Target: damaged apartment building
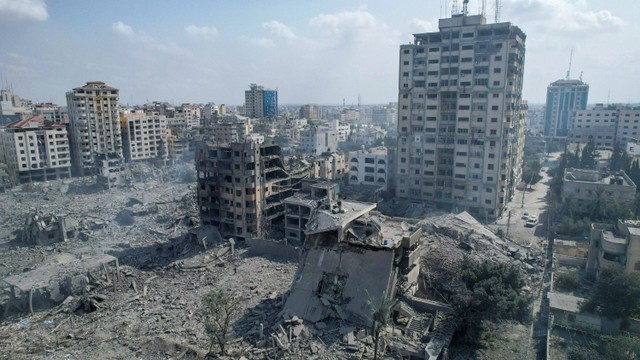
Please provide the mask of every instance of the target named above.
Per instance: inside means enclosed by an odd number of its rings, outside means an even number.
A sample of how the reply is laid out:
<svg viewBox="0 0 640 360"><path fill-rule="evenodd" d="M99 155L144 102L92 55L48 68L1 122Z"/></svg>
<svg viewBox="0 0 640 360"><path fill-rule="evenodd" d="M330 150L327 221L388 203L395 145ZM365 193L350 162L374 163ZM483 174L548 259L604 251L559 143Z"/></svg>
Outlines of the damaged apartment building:
<svg viewBox="0 0 640 360"><path fill-rule="evenodd" d="M298 270L284 308L285 316L296 316L312 323L320 323L334 318L367 328L371 327L373 307L378 306L385 300L397 299L391 313L395 329L400 330L387 338L386 343L389 348L404 357L420 359L438 359L445 352L455 329L453 311L449 306L419 298L415 296L418 289L421 228L371 212L377 204L338 199L337 185L323 182L310 185L310 194L301 192L286 200L286 234L289 241L305 245Z"/></svg>
<svg viewBox="0 0 640 360"><path fill-rule="evenodd" d="M284 215L284 199L293 195L292 177L285 169L279 145L262 145L250 142L220 145L204 144L198 147L196 155L196 164L198 188L197 197L201 218L204 224L216 226L223 237L233 237L238 240L264 236L275 221L282 220Z"/></svg>

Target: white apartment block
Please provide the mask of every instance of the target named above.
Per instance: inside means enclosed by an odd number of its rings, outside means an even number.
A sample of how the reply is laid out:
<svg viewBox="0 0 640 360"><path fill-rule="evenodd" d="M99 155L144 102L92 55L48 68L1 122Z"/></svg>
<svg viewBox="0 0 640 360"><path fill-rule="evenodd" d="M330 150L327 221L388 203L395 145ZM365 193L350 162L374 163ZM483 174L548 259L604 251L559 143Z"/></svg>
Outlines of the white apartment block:
<svg viewBox="0 0 640 360"><path fill-rule="evenodd" d="M439 31L414 35L414 43L400 46L398 120L398 138L396 196L409 200L428 202L452 211L466 210L485 221L500 216L514 195L516 184L520 181L524 146L524 129L527 105L522 99L522 91L526 36L518 27L508 22L487 24L483 15L470 16L459 14L439 21Z"/></svg>
<svg viewBox="0 0 640 360"><path fill-rule="evenodd" d="M49 122L58 123L68 124L69 121L68 116L68 112L66 107L61 107L55 104L49 103L42 103L34 105L34 113L43 115L44 119Z"/></svg>
<svg viewBox="0 0 640 360"><path fill-rule="evenodd" d="M96 174L96 154L115 154L122 158L122 143L118 112L119 90L109 86L102 82L95 81L74 89L66 94L69 116L69 136L72 158L72 170L80 176Z"/></svg>
<svg viewBox="0 0 640 360"><path fill-rule="evenodd" d="M8 165L9 174L12 181L17 182L45 181L70 177L70 169L71 165L69 143L66 127L62 124L58 124L46 122L43 116L32 114L10 124L0 134L0 160Z"/></svg>
<svg viewBox="0 0 640 360"><path fill-rule="evenodd" d="M141 109L134 112L126 111L120 114L120 122L122 131L123 143L123 151L126 161L153 160L157 160L164 164L168 159L167 129L166 116L155 113L146 114Z"/></svg>
<svg viewBox="0 0 640 360"><path fill-rule="evenodd" d="M611 148L617 144L626 144L640 138L640 107L633 107L617 105L604 106L603 104L598 104L592 108L584 110L577 110L573 119L572 129L569 138L572 143L587 143L591 137L597 147Z"/></svg>
<svg viewBox="0 0 640 360"><path fill-rule="evenodd" d="M330 129L337 131L338 141L341 142L345 142L348 140L351 133L351 128L350 124L342 123L338 120L331 120L333 121L329 121L329 125Z"/></svg>
<svg viewBox="0 0 640 360"><path fill-rule="evenodd" d="M323 126L311 126L311 127L300 132L300 150L307 154L319 156L325 153L336 152L338 145L338 137L337 131Z"/></svg>
<svg viewBox="0 0 640 360"><path fill-rule="evenodd" d="M221 145L242 142L252 138L253 126L251 119L242 116L232 115L224 116L224 120L220 122L216 122L207 127L206 132L212 137L216 144ZM264 142L264 136L261 141Z"/></svg>
<svg viewBox="0 0 640 360"><path fill-rule="evenodd" d="M348 153L349 165L349 184L355 185L359 184L380 186L386 191L390 176L390 162L388 148L381 146L365 150L353 151Z"/></svg>

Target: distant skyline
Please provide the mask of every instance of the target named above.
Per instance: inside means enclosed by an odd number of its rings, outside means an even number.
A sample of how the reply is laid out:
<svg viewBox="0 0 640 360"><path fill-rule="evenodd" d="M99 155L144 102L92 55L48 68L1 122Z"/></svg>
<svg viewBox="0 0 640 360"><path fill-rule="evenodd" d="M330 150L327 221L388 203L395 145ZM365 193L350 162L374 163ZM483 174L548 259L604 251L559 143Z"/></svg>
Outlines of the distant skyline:
<svg viewBox="0 0 640 360"><path fill-rule="evenodd" d="M249 83L257 83L271 89L278 89L280 104L312 103L325 104L357 104L359 94L363 104L380 104L397 101L398 83L398 53L400 44L411 42L413 33L437 31L438 18L449 17L453 0L431 1L406 0L401 2L334 0L303 2L291 0L253 1L137 1L115 0L106 3L82 0L49 1L39 0L0 0L0 32L3 38L0 53L0 88L11 84L15 94L35 101L65 104L65 92L91 81L99 80L120 89L120 102L138 104L148 101L242 104ZM634 0L502 0L500 20L518 25L527 35L523 97L531 103L544 103L548 83L565 77L573 47L571 78L582 77L590 86L589 103L639 103L640 59L640 26L636 20L640 7ZM495 1L487 0L487 22L494 22ZM469 14L478 14L480 0L470 0Z"/></svg>

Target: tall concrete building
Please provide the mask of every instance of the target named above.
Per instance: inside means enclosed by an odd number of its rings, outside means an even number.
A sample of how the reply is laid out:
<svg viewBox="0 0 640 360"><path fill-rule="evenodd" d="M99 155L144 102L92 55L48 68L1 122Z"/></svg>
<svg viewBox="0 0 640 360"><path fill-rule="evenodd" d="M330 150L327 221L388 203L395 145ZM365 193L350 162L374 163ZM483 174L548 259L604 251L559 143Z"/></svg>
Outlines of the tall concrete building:
<svg viewBox="0 0 640 360"><path fill-rule="evenodd" d="M66 94L67 99L69 122L69 136L72 159L72 170L77 176L92 175L96 173L96 162L98 153L104 155L108 154L110 158L123 156L121 133L118 112L119 90L106 85L103 81L88 82L83 86L75 88Z"/></svg>
<svg viewBox="0 0 640 360"><path fill-rule="evenodd" d="M265 90L263 86L252 84L250 86L250 90L245 91L245 115L252 118L270 118L278 116L278 95L276 90Z"/></svg>
<svg viewBox="0 0 640 360"><path fill-rule="evenodd" d="M545 136L556 137L567 137L572 126L573 116L576 110L585 110L587 105L589 86L580 80L572 80L567 78L555 81L548 86L547 91L546 108L544 120L544 132Z"/></svg>
<svg viewBox="0 0 640 360"><path fill-rule="evenodd" d="M142 110L126 110L120 114L120 119L123 142L123 154L127 162L145 160L155 161L159 164L167 164L169 155L168 150L166 117L153 112L146 113Z"/></svg>
<svg viewBox="0 0 640 360"><path fill-rule="evenodd" d="M515 188L521 177L524 141L524 127L527 105L522 98L522 90L526 35L516 26L508 22L487 24L483 15L470 16L459 14L439 21L439 31L414 35L414 43L400 46L398 117L398 138L396 195L401 198L417 201L425 201L453 211L467 210L484 221L499 216L513 196Z"/></svg>

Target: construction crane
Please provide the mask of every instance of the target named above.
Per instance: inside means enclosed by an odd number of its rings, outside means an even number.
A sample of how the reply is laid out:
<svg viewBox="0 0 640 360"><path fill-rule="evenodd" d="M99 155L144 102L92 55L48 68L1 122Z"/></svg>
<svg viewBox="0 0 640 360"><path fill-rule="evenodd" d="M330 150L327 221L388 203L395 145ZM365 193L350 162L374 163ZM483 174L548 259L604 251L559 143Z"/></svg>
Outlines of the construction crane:
<svg viewBox="0 0 640 360"><path fill-rule="evenodd" d="M498 23L500 20L500 13L502 5L502 4L501 0L496 0L495 11L495 23Z"/></svg>

